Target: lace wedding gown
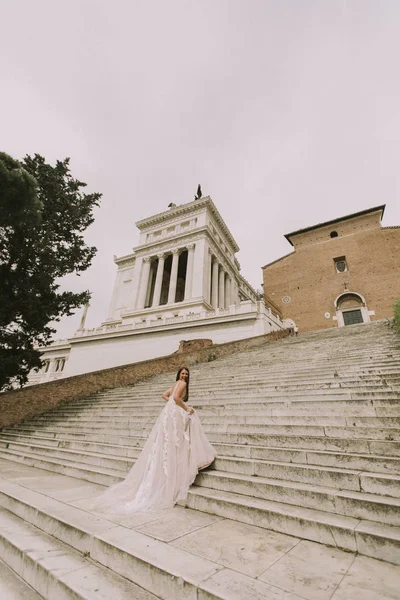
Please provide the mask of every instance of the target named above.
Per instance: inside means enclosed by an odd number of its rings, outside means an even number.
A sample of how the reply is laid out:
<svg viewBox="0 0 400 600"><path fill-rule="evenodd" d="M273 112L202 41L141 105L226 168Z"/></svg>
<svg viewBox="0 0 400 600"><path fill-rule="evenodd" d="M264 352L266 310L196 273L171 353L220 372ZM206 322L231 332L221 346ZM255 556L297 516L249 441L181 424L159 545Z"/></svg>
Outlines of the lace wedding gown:
<svg viewBox="0 0 400 600"><path fill-rule="evenodd" d="M211 464L217 453L208 441L196 412L191 415L175 403L174 396L177 385L171 395L154 426L139 457L123 482L114 485L101 494L90 506L94 509L115 514L127 514L135 512L171 508L178 501L186 498L189 488L194 481L199 470Z"/></svg>

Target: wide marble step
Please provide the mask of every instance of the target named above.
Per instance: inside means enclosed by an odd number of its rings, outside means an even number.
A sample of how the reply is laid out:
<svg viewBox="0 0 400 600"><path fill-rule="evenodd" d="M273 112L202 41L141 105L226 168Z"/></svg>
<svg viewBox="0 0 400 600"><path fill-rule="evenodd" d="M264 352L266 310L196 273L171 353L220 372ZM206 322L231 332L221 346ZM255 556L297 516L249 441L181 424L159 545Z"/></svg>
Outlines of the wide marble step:
<svg viewBox="0 0 400 600"><path fill-rule="evenodd" d="M266 408L291 407L297 410L303 406L310 410L317 407L328 412L328 406L337 407L341 405L356 408L364 403L364 406L399 406L400 394L396 392L383 397L378 396L366 397L349 393L333 394L295 396L287 395L280 397L249 394L208 397L190 394L189 404L200 409L212 412L216 409L228 407L234 411L240 410L245 411L252 409L258 410ZM150 396L140 402L133 398L122 401L106 400L76 405L64 405L53 411L38 416L42 418L46 416L56 416L60 414L73 417L81 416L84 410L87 417L100 412L105 416L116 414L157 414L164 407L165 402Z"/></svg>
<svg viewBox="0 0 400 600"><path fill-rule="evenodd" d="M250 458L317 465L387 473L400 474L400 444L393 442L385 442L385 450L387 454L379 454L356 452L352 453L348 446L339 450L324 450L304 448L304 441L299 439L299 447L288 448L284 445L275 447L258 445L214 442L213 444L219 456L226 456L244 458ZM11 447L15 444L25 446L35 445L44 448L54 448L67 449L83 453L92 453L120 458L136 458L139 450L147 439L143 437L133 438L132 445L117 445L110 443L95 441L81 441L73 439L51 438L3 433L5 434L0 434L0 443L3 448ZM277 438L276 443L283 442ZM393 456L389 455L392 449ZM274 442L270 438L268 442Z"/></svg>
<svg viewBox="0 0 400 600"><path fill-rule="evenodd" d="M225 424L221 423L217 425L204 425L204 430L210 439L217 442L236 438L227 438L226 436L236 436L237 440L247 437L251 440L253 435L268 437L284 436L288 438L296 437L313 438L324 438L328 448L330 438L373 441L400 441L400 429L370 428L366 427L358 428L353 427L300 425L289 426L281 425L255 425ZM12 431L44 435L49 434L49 438L59 434L77 438L90 439L94 438L101 440L103 435L114 441L133 436L146 436L150 433L152 426L135 424L129 427L114 425L112 429L92 424L86 428L76 428L65 425L61 426L54 425L50 427L35 427L13 428Z"/></svg>
<svg viewBox="0 0 400 600"><path fill-rule="evenodd" d="M217 424L204 424L204 430L208 435L213 436L214 440L225 434L237 434L250 435L254 434L298 436L313 437L364 439L369 439L393 441L400 441L400 429L396 428L340 426L304 425L269 425L259 424L249 425L237 423L233 424L227 424L222 421ZM93 423L84 427L76 427L67 423L37 426L38 425L25 425L23 430L40 433L53 432L72 433L77 436L81 430L84 435L96 434L105 434L117 436L142 435L149 435L153 424L142 424L134 422L132 424L114 423L111 430L106 425Z"/></svg>
<svg viewBox="0 0 400 600"><path fill-rule="evenodd" d="M383 523L400 527L400 499L361 492L345 490L339 490L324 486L322 483L314 484L273 479L265 477L257 477L219 471L203 471L198 476L196 480L197 487L230 492L253 498L258 498L291 505L312 508L320 511Z"/></svg>
<svg viewBox="0 0 400 600"><path fill-rule="evenodd" d="M217 388L221 388L228 383L234 387L260 387L267 390L279 386L296 387L296 383L300 387L337 386L341 384L345 386L354 384L358 381L360 385L380 385L385 387L393 385L398 387L399 373L399 365L392 365L382 371L382 368L369 369L355 368L348 372L341 369L329 368L317 369L309 365L296 373L285 374L280 370L274 373L269 370L261 374L259 369L252 370L242 365L237 365L233 368L240 374L239 367L246 370L247 376L222 374L218 376L214 373L208 373L208 377L203 373L195 375L192 370L190 382L196 389L198 388L203 392L209 388L211 382ZM108 390L107 397L121 398L133 393L140 395L149 393L161 395L164 390L170 388L174 381L174 374L170 374L164 381L145 381L139 384ZM102 391L88 396L88 398L100 397L106 393Z"/></svg>
<svg viewBox="0 0 400 600"><path fill-rule="evenodd" d="M301 449L373 454L388 456L400 456L400 442L391 440L362 439L319 436L308 437L292 435L275 435L260 433L221 433L217 435L212 434L208 437L212 443L222 443L274 447L283 447L289 449ZM95 433L49 430L40 432L22 426L10 429L0 435L20 435L49 440L80 441L90 441L113 444L117 446L121 445L132 446L142 446L147 436L143 433L139 434L131 433L125 436L109 433Z"/></svg>
<svg viewBox="0 0 400 600"><path fill-rule="evenodd" d="M253 382L262 376L254 372L252 380L231 382L229 378L217 383L212 377L204 382L190 381L191 395L199 397L211 391L221 393L225 390L229 389L230 394L236 394L244 391L259 392L265 395L272 391L282 391L286 393L295 392L309 392L322 389L334 391L335 390L353 391L357 389L364 389L372 391L379 390L400 391L400 384L397 376L382 375L379 380L372 381L360 378L359 383L343 376L329 377L326 372L317 379L310 370L306 370L303 376L298 375L287 381L281 380L278 376L259 379L257 385ZM88 404L104 400L108 401L113 400L120 402L124 400L141 401L150 398L161 401L161 394L172 386L174 380L173 377L166 382L140 389L129 387L112 394L101 392L89 396L84 400L80 400Z"/></svg>
<svg viewBox="0 0 400 600"><path fill-rule="evenodd" d="M312 356L303 367L289 368L287 362L284 357L274 370L270 365L264 368L257 366L247 365L243 359L239 360L236 365L230 365L228 370L225 363L222 359L220 371L213 371L209 368L206 376L204 372L191 369L191 383L203 389L208 387L211 381L217 386L222 386L228 382L237 385L256 384L270 386L277 384L284 385L326 382L336 383L342 380L344 383L357 379L361 382L367 382L373 379L384 385L392 381L398 381L400 359L395 361L391 360L385 366L378 362L377 364L365 366L365 363L351 367L340 365L335 365L329 360L327 366L316 366ZM170 373L159 379L155 378L133 385L111 389L107 392L112 396L123 396L134 389L139 394L149 389L154 393L160 393L160 388L165 389L171 386L174 380L174 374ZM104 394L104 392L100 392L95 395Z"/></svg>
<svg viewBox="0 0 400 600"><path fill-rule="evenodd" d="M304 496L301 507L288 503L272 501L207 487L193 487L190 492L186 504L194 508L195 504L202 506L202 510L227 517L229 512L230 518L274 530L293 534L297 531L302 531L301 537L354 551L399 564L400 528L393 525L383 525L373 521L365 520L365 514L356 518L345 514L334 514L304 506L305 498L311 499L313 493L320 499L329 497L329 492L322 488L314 489L299 485L290 493ZM102 520L80 510L62 508L57 500L49 502L48 498L5 481L0 481L0 505L28 521L33 520L37 526L44 531L49 531L58 538L84 552L90 552L92 557L93 538L104 528ZM384 502L370 495L364 498L365 507L361 507L361 494L337 492L335 499L337 508L341 506L343 511L371 511L371 504L375 501L377 510L385 511ZM219 486L224 485L220 482L225 476L226 484L232 486L235 475L227 475L214 472L203 472L200 477L219 479ZM268 486L268 481L260 478L254 485L264 486L263 495ZM281 491L287 483L278 484L276 487L269 486L270 490ZM395 516L393 500L391 507L388 503L387 514ZM246 485L246 478L242 477L241 485ZM334 501L331 494L330 501ZM240 482L236 475L236 481Z"/></svg>
<svg viewBox="0 0 400 600"><path fill-rule="evenodd" d="M3 449L21 455L40 455L55 460L59 459L79 462L79 463L113 469L127 472L140 453L140 448L132 448L128 456L115 456L87 450L85 451L62 448L55 448L50 446L31 443L26 443L14 442L6 443L0 440L0 457L4 458Z"/></svg>
<svg viewBox="0 0 400 600"><path fill-rule="evenodd" d="M238 444L218 443L214 442L214 447L217 452L219 457L242 458L249 458L299 464L340 468L383 473L391 473L396 475L400 475L400 457L392 457L380 455L344 452L310 450L302 448L298 448L289 449L283 446L279 447L255 446L247 444Z"/></svg>
<svg viewBox="0 0 400 600"><path fill-rule="evenodd" d="M283 503L257 498L253 498L240 494L194 486L190 489L187 499L184 504L188 507L245 523L252 524L274 531L296 535L305 539L315 541L395 563L400 565L400 527L380 523L357 518L329 513L301 506L295 506Z"/></svg>
<svg viewBox="0 0 400 600"><path fill-rule="evenodd" d="M31 587L20 597L26 600L34 600L39 597L46 600L92 600L96 598L103 600L157 600L156 596L114 572L90 561L80 552L53 536L53 532L47 533L8 510L0 507L0 556L5 563ZM3 600L17 600L17 596L3 596Z"/></svg>
<svg viewBox="0 0 400 600"><path fill-rule="evenodd" d="M31 452L22 454L16 451L8 450L3 450L0 455L0 458L31 466L36 468L53 472L105 486L109 486L122 480L126 476L126 471L118 471L114 469L87 464L76 461L47 456Z"/></svg>
<svg viewBox="0 0 400 600"><path fill-rule="evenodd" d="M390 391L379 393L351 392L344 390L339 392L300 394L295 395L289 394L277 394L271 395L243 393L235 395L226 393L222 394L217 393L199 396L199 395L191 394L189 402L195 406L217 406L221 404L234 407L238 405L256 404L261 405L265 403L271 404L275 403L300 402L331 402L335 401L344 402L354 400L368 400L371 402L388 400L400 400L400 392ZM146 407L149 405L163 406L154 397L150 396L145 399L140 401L134 398L116 402L112 400L105 400L101 402L80 403L80 408L89 410L101 407L110 410L117 408L129 410L133 410L137 407Z"/></svg>
<svg viewBox="0 0 400 600"><path fill-rule="evenodd" d="M392 385L398 386L399 371L393 366L393 373L372 373L368 370L363 375L359 368L355 372L348 374L322 369L320 373L313 368L308 367L298 373L285 376L280 373L275 374L270 372L263 374L256 370L247 377L235 377L227 375L220 377L211 376L207 378L191 377L190 385L201 393L208 392L211 383L214 389L222 389L228 385L231 390L246 388L253 390L261 389L267 391L276 389L293 390L328 388L353 387L358 385L365 387L381 387L386 388ZM174 378L172 374L168 379L163 382L150 383L146 386L141 387L137 386L114 390L113 393L107 394L108 397L117 398L123 398L130 394L140 397L150 394L159 396L174 383ZM87 397L92 398L98 397L105 392L100 392Z"/></svg>
<svg viewBox="0 0 400 600"><path fill-rule="evenodd" d="M296 465L303 465L307 468L312 467L344 469L396 475L400 475L400 458L361 454L309 451L302 449L273 448L258 446L213 443L218 453L219 461L228 461L228 465L233 461L231 468L220 466L215 467L224 470L248 473L249 466L242 460L271 461L275 463L292 463ZM138 457L140 450L139 446L116 446L90 442L53 441L49 442L44 438L34 439L26 436L19 440L11 438L5 439L0 438L0 453L5 450L23 455L32 453L54 458L60 458L108 468L114 468L121 471L130 469L133 460ZM255 473L254 465L250 468Z"/></svg>
<svg viewBox="0 0 400 600"><path fill-rule="evenodd" d="M355 505L348 511L356 511L354 515L374 520L374 514L386 513L382 521L391 524L400 524L397 517L400 517L400 476L374 473L360 472L344 469L287 463L275 463L270 461L234 459L230 457L217 457L214 466L215 470L208 470L201 473L196 480L196 484L263 498L274 496L282 502L296 504L302 495L310 496L304 504L306 498L302 497L302 505L314 507L318 499L320 510L343 513L343 508L332 508L335 504L334 500L339 493L346 496L345 502ZM36 467L105 485L110 485L123 479L128 469L134 461L107 457L101 462L102 457L96 454L81 456L76 452L64 452L58 451L58 455L42 455L32 452L21 455L11 449L0 456ZM286 498L283 499L282 489L286 491Z"/></svg>
<svg viewBox="0 0 400 600"><path fill-rule="evenodd" d="M0 598L7 600L43 600L43 596L38 596L40 595L10 568L10 567L0 560Z"/></svg>
<svg viewBox="0 0 400 600"><path fill-rule="evenodd" d="M228 457L217 457L213 464L213 468L220 471L275 479L324 486L342 490L358 491L400 498L400 475L359 471L350 469L340 469L336 467L330 467L323 465L309 465L270 461L257 459L248 459Z"/></svg>
<svg viewBox="0 0 400 600"><path fill-rule="evenodd" d="M374 428L395 429L400 430L400 417L383 417L371 416L365 417L349 416L339 416L289 415L285 416L277 415L262 415L257 412L248 412L243 415L232 415L226 410L225 414L215 415L202 414L201 423L206 428L210 425L219 425L221 421L225 424L252 425L281 425L290 426L307 425L345 427ZM116 425L141 426L153 426L158 415L143 416L135 414L120 416L112 416L94 415L90 417L75 417L61 418L56 415L34 419L30 422L39 426L71 426L77 429L85 428L88 424L100 427L106 425L111 429Z"/></svg>
<svg viewBox="0 0 400 600"><path fill-rule="evenodd" d="M66 511L65 504L12 483L0 480L0 493L1 517L6 528L0 530L0 539L12 550L12 554L29 555L33 566L42 579L42 564L60 566L53 574L62 583L75 584L73 591L76 595L64 595L60 585L50 588L53 595L42 596L48 600L84 599L91 600L152 600L156 598L163 600L235 600L252 597L257 600L281 594L281 590L212 561L150 537L139 532L81 509L69 505ZM87 583L87 596L80 596L79 582L86 577ZM44 546L52 556L61 556L52 561L48 554L42 560ZM72 573L64 578L65 564L70 565ZM293 594L285 594L288 600L297 599ZM85 561L92 566L91 570L85 569ZM109 581L101 577L103 573L109 576ZM77 564L81 566L81 572L74 568ZM125 587L119 586L120 581Z"/></svg>
<svg viewBox="0 0 400 600"><path fill-rule="evenodd" d="M307 391L323 389L349 389L358 388L373 391L377 389L391 389L393 385L397 389L399 377L393 377L389 379L385 377L366 378L344 377L330 377L326 374L318 378L310 374L307 380L292 379L285 381L278 377L273 380L254 380L255 374L247 380L234 380L227 378L221 382L211 379L213 389L223 389L229 382L229 390L233 393L237 390L262 391L266 393L276 391ZM113 394L112 397L122 399L131 395L137 398L145 398L151 395L157 397L164 391L160 385L139 389L134 389L122 391L118 394ZM202 382L190 381L197 395L210 392L210 379L208 383ZM167 387L170 381L163 384ZM92 396L89 398L94 398L97 396Z"/></svg>
<svg viewBox="0 0 400 600"><path fill-rule="evenodd" d="M400 417L400 403L398 399L376 400L352 400L313 402L307 401L285 402L267 401L246 404L246 408L239 405L228 405L221 403L202 405L198 404L195 399L190 399L190 403L199 413L202 419L204 415L220 415L245 416L255 410L259 416L291 416L326 415L357 416ZM123 407L116 403L110 408L104 408L100 404L83 410L81 406L69 407L64 407L42 415L40 419L61 419L66 420L70 418L90 421L97 416L104 418L115 417L131 418L136 415L157 418L165 403L150 402L137 404L133 408ZM29 422L36 422L35 418Z"/></svg>

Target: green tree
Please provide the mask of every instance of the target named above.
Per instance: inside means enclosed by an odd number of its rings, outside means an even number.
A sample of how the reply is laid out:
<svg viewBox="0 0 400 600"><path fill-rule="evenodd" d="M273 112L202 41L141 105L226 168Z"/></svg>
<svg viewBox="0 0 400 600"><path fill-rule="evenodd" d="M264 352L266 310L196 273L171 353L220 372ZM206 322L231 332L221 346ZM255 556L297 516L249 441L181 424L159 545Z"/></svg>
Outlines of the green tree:
<svg viewBox="0 0 400 600"><path fill-rule="evenodd" d="M69 291L60 291L59 279L67 274L84 272L90 265L97 248L86 245L82 234L93 221L93 208L99 205L101 193L84 194L82 190L86 184L72 177L69 166L69 159L58 161L52 167L41 155L27 156L20 162L13 159L4 153L0 153L0 389L6 389L12 384L24 385L31 368L40 368L42 364L37 346L49 344L55 330L48 325L52 321L59 321L62 316L69 315L91 297L89 292L74 293Z"/></svg>

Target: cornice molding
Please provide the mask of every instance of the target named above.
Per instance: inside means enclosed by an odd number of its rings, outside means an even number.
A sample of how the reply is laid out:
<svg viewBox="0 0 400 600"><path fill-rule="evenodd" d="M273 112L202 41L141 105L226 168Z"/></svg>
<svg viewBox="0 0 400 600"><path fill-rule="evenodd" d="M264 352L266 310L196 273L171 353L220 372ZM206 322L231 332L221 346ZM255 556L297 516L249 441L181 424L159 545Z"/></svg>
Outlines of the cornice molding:
<svg viewBox="0 0 400 600"><path fill-rule="evenodd" d="M202 210L207 210L211 213L224 234L233 248L235 253L239 251L239 247L230 231L215 205L210 196L205 197L186 204L180 205L174 208L141 220L136 222L136 225L141 232L147 230L151 227L162 224L170 224L176 219L186 215L189 216L193 216Z"/></svg>
<svg viewBox="0 0 400 600"><path fill-rule="evenodd" d="M71 345L69 341L62 343L54 343L54 345L51 344L47 346L41 347L40 345L37 349L43 354L46 354L52 352L64 352L65 350L69 350L71 349Z"/></svg>
<svg viewBox="0 0 400 600"><path fill-rule="evenodd" d="M241 314L217 316L213 318L208 318L191 321L187 321L180 323L175 323L151 326L141 329L134 329L123 331L112 331L79 337L69 339L71 346L87 342L91 342L95 340L104 340L108 338L116 338L143 335L160 332L186 329L190 329L207 325L212 326L230 322L251 321L255 321L260 313L250 312Z"/></svg>
<svg viewBox="0 0 400 600"><path fill-rule="evenodd" d="M206 226L196 229L186 233L181 236L172 237L165 240L139 246L135 248L135 256L137 257L152 256L162 252L171 252L177 248L185 248L189 244L193 243L201 239L202 237L201 233L207 230Z"/></svg>
<svg viewBox="0 0 400 600"><path fill-rule="evenodd" d="M198 215L204 212L204 207L199 209L190 211L190 214L184 215L178 215L173 218L162 221L158 221L150 226L146 226L143 230L144 233L150 234L157 230L159 230L161 225L165 227L169 226L178 225L186 220L194 218Z"/></svg>
<svg viewBox="0 0 400 600"><path fill-rule="evenodd" d="M114 263L118 265L121 265L125 263L127 264L131 263L132 265L134 264L136 259L136 255L135 253L131 253L131 254L120 257L115 256L114 254Z"/></svg>

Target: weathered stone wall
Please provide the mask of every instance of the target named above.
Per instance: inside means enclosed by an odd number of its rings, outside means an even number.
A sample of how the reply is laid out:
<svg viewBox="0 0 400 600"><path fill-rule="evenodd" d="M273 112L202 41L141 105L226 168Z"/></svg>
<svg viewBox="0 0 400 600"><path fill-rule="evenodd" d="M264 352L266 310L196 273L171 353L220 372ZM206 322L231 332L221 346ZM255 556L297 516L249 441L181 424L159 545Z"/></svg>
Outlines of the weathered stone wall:
<svg viewBox="0 0 400 600"><path fill-rule="evenodd" d="M334 224L324 231L317 230L302 235L293 253L263 268L264 288L266 294L281 308L283 318L293 318L301 331L305 331L336 327L337 323L331 318L337 314L333 301L348 289L364 296L368 310L374 310L376 315L370 316L371 320L376 320L393 317L393 305L395 298L400 297L400 228L383 228L371 225L366 218L357 223ZM334 258L346 256L348 270L342 273L336 271ZM330 238L328 229L338 231L338 237ZM287 305L281 299L287 296L291 299ZM330 312L330 318L325 317L326 312Z"/></svg>
<svg viewBox="0 0 400 600"><path fill-rule="evenodd" d="M176 370L183 365L190 366L197 363L208 362L244 350L274 341L288 335L287 329L268 334L218 345L210 344L210 340L196 340L196 344L190 347L191 343L185 348L185 342L181 343L180 350L171 355L154 359L88 373L32 386L0 395L0 428L19 423L26 419L39 415L63 403L88 396L103 390L126 385L131 385L156 375Z"/></svg>
<svg viewBox="0 0 400 600"><path fill-rule="evenodd" d="M207 347L212 346L213 344L212 340L208 339L196 339L192 340L182 340L179 345L178 351L176 352L181 353L191 352Z"/></svg>

